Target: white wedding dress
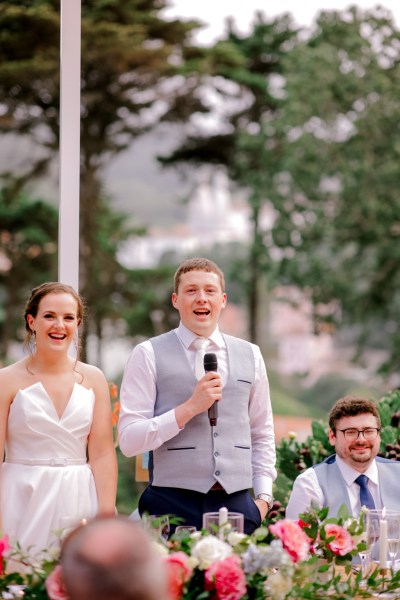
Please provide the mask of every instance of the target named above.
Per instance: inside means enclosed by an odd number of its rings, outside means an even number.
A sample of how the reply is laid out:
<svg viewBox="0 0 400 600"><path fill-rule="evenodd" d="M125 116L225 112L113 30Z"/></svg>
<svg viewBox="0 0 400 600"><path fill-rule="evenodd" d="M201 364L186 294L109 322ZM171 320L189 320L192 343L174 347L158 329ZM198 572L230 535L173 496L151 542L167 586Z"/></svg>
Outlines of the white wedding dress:
<svg viewBox="0 0 400 600"><path fill-rule="evenodd" d="M60 419L43 385L39 382L17 392L10 408L6 438L6 456L2 472L2 504L3 533L8 534L11 544L19 542L23 550L36 557L43 550L59 547L60 529L72 528L82 520L91 518L97 511L97 495L92 471L86 460L87 439L91 428L95 398L92 390L76 383L64 412Z"/></svg>

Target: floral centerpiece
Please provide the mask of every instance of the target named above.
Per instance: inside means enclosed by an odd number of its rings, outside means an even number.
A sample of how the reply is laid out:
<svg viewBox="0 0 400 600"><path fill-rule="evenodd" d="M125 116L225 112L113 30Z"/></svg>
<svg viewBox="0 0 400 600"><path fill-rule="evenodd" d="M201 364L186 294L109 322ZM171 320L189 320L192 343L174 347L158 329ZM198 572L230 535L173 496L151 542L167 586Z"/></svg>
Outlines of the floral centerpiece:
<svg viewBox="0 0 400 600"><path fill-rule="evenodd" d="M292 598L325 598L328 590L339 593L337 597L344 598L347 589L349 598L354 596L359 586L360 578L350 576L352 558L366 547L363 541L364 519L350 518L344 507L337 518L327 518L327 510L312 510L302 516L300 521L285 519L279 520L269 526L261 527L249 536L225 529L216 536L204 531L185 535L175 535L167 545L160 543L158 548L168 566L170 593L173 600L186 600L212 598L218 600L238 600L242 598L282 600ZM320 576L336 564L346 567L339 576L333 567L328 578Z"/></svg>
<svg viewBox="0 0 400 600"><path fill-rule="evenodd" d="M379 569L374 570L363 581L361 572L354 573L351 560L365 549L363 515L356 519L349 516L346 508L342 507L337 518L328 518L326 509L308 511L297 521L282 519L259 528L251 535L233 532L226 526L212 534L205 530L190 533L183 531L173 535L170 540L159 539L153 542L167 570L170 600L282 600L313 599L348 600L355 598L375 597L378 592L396 590L400 599L400 572L392 573L386 578L381 575ZM62 568L57 562L57 558L45 560L41 563L30 564L19 548L13 549L9 547L8 541L5 536L0 542L0 599L23 598L27 600L68 600L62 581ZM19 561L23 563L26 573L12 572L9 567Z"/></svg>
<svg viewBox="0 0 400 600"><path fill-rule="evenodd" d="M362 573L352 565L353 559L365 549L364 534L364 514L357 519L350 516L344 504L336 518L329 518L327 509L311 510L303 514L299 521L284 519L258 529L250 536L225 530L214 536L205 531L173 536L168 544L158 544L158 548L168 568L170 593L172 600L201 600L209 598L213 600L275 600L316 599L349 600L355 598L371 598L384 591L398 591L400 599L400 572L383 577L378 569L372 570L366 579L362 580Z"/></svg>
<svg viewBox="0 0 400 600"><path fill-rule="evenodd" d="M48 600L47 586L50 584L54 587L51 581L59 568L58 562L59 552L58 548L51 549L35 557L31 557L25 552L21 548L18 543L14 548L9 543L8 536L6 535L0 538L0 598L10 600L20 598L24 598L24 600ZM54 596L52 600L66 600L66 596L62 597Z"/></svg>

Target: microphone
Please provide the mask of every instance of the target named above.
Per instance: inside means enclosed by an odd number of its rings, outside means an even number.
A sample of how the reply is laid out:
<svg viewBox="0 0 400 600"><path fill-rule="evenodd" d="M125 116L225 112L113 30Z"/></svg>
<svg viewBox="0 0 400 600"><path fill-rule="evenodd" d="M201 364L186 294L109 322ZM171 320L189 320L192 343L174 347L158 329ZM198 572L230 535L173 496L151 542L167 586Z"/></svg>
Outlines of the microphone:
<svg viewBox="0 0 400 600"><path fill-rule="evenodd" d="M206 353L204 356L204 367L205 373L212 371L217 371L218 364L217 362L217 358L215 353ZM210 423L210 426L217 426L218 408L218 402L214 402L214 403L208 410L208 415Z"/></svg>

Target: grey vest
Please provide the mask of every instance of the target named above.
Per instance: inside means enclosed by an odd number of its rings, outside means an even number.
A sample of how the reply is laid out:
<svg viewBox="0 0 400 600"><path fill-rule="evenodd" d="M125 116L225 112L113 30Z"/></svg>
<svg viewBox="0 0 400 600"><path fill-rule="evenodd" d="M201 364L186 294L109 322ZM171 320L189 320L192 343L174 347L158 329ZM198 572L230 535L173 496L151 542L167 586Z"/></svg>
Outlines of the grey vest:
<svg viewBox="0 0 400 600"><path fill-rule="evenodd" d="M332 455L323 462L314 466L316 475L324 496L324 506L329 506L329 516L336 516L341 504L346 503L351 513L350 502L346 484L336 463L336 455ZM400 510L400 462L393 461L376 456L379 480L379 489L383 505L387 509Z"/></svg>
<svg viewBox="0 0 400 600"><path fill-rule="evenodd" d="M255 379L255 370L253 350L248 342L231 336L224 335L228 354L229 374L227 382L222 391L222 398L218 405L218 420L216 428L210 426L207 411L191 419L177 436L167 441L159 448L150 453L149 467L151 483L156 486L173 487L195 490L205 494L217 480L228 493L252 487L251 436L248 409L250 392ZM155 416L163 414L181 404L190 397L197 382L181 344L175 332L171 331L151 339L155 355L157 392L154 412Z"/></svg>

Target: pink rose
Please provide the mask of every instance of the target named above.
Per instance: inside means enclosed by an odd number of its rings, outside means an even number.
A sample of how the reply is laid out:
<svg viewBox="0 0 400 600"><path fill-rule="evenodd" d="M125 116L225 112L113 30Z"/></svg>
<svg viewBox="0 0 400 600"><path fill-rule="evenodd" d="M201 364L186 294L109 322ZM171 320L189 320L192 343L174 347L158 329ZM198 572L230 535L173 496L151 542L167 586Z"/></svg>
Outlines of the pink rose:
<svg viewBox="0 0 400 600"><path fill-rule="evenodd" d="M2 575L4 571L4 555L10 548L7 535L4 535L3 538L0 538L0 575Z"/></svg>
<svg viewBox="0 0 400 600"><path fill-rule="evenodd" d="M295 562L306 560L310 551L310 539L298 523L289 519L283 519L269 526L270 531L279 539L280 539L284 548L288 553L292 561Z"/></svg>
<svg viewBox="0 0 400 600"><path fill-rule="evenodd" d="M62 567L59 565L57 565L47 578L45 583L48 596L49 596L50 600L68 600L68 595L64 586L62 578Z"/></svg>
<svg viewBox="0 0 400 600"><path fill-rule="evenodd" d="M232 555L224 559L216 562L207 569L205 573L205 577L206 589L209 591L215 589L217 600L238 600L244 596L247 592L245 575L241 567L240 558L236 555Z"/></svg>
<svg viewBox="0 0 400 600"><path fill-rule="evenodd" d="M351 552L355 547L355 543L352 537L346 529L339 525L331 523L325 525L324 530L325 528L326 539L331 538L333 535L334 539L327 543L327 547L336 555L343 556Z"/></svg>
<svg viewBox="0 0 400 600"><path fill-rule="evenodd" d="M178 600L182 598L184 585L190 578L193 569L188 564L188 556L183 552L180 551L164 557L164 561L167 566L167 574L169 594L171 600Z"/></svg>

